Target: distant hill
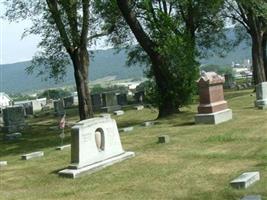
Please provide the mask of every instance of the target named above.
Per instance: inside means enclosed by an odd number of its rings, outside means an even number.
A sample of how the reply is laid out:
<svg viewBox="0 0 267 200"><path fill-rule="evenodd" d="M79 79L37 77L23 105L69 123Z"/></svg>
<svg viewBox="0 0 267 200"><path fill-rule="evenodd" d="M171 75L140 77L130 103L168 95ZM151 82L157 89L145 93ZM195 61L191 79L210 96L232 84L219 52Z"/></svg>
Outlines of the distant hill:
<svg viewBox="0 0 267 200"><path fill-rule="evenodd" d="M39 89L43 89L51 87L58 87L71 84L74 84L74 78L72 66L67 66L67 75L64 81L56 85L51 79L49 82L41 81L42 77L36 77L33 75L29 75L25 72L26 67L30 65L30 61L25 61L27 62L22 62L11 64L2 65L3 80L2 83L2 90L8 93L16 93L28 91L34 91ZM139 66L128 67L125 63L127 55L124 51L117 53L113 48L108 50L100 50L94 51L89 70L89 79L94 80L102 78L109 76L114 76L118 79L139 78L143 78L143 69Z"/></svg>
<svg viewBox="0 0 267 200"><path fill-rule="evenodd" d="M41 81L41 77L36 77L32 75L26 75L25 69L30 63L30 61L3 65L2 66L3 79L2 84L2 91L9 93L16 93L30 91L34 91L51 87L60 87L65 85L74 84L74 80L72 66L68 66L67 75L64 82L56 85L52 81L46 82ZM127 54L124 50L117 54L115 49L111 49L107 50L100 50L94 51L93 59L91 59L90 71L89 76L90 80L94 80L102 78L109 76L116 76L117 79L136 78L143 77L143 68L139 66L128 67L125 63L127 58ZM238 62L242 63L244 59L250 59L250 48L244 42L242 44L228 53L226 57L221 58L217 56L218 57L211 57L200 60L201 64L231 65L232 61Z"/></svg>

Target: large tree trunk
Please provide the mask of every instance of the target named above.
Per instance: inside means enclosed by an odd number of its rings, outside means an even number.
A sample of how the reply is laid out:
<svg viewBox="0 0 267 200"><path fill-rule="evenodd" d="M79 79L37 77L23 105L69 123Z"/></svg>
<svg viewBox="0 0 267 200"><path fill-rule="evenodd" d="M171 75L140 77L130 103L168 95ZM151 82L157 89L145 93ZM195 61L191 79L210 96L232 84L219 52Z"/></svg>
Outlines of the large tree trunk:
<svg viewBox="0 0 267 200"><path fill-rule="evenodd" d="M162 59L160 55L155 56L157 57L150 57L152 64L152 68L155 79L159 92L161 96L161 101L158 108L159 110L158 118L162 118L167 116L179 112L178 107L176 104L176 99L175 99L167 92L171 86L167 85L171 82L168 79L168 71L163 69L166 68L166 66L164 66L164 62L163 57Z"/></svg>
<svg viewBox="0 0 267 200"><path fill-rule="evenodd" d="M267 79L267 55L266 57L267 49L267 45L266 47L267 43L267 33L264 33L262 43L263 57L264 63L264 67L266 79Z"/></svg>
<svg viewBox="0 0 267 200"><path fill-rule="evenodd" d="M91 97L89 92L88 83L88 77L89 61L89 57L88 52L86 48L82 49L83 48L77 48L74 52L72 56L71 56L74 68L74 73L79 103L79 110L80 120L88 119L89 118L93 117L93 111L91 101Z"/></svg>
<svg viewBox="0 0 267 200"><path fill-rule="evenodd" d="M124 18L135 36L137 40L140 45L149 56L152 64L152 70L158 89L159 94L160 92L161 98L161 102L159 106L159 113L158 118L164 117L168 115L172 114L178 111L178 109L175 104L175 100L168 96L168 84L169 82L168 75L165 74L169 72L168 71L165 66L164 58L160 56L160 54L156 52L156 45L149 37L144 30L142 26L138 20L135 13L131 10L131 4L132 0L117 0L117 4Z"/></svg>
<svg viewBox="0 0 267 200"><path fill-rule="evenodd" d="M264 67L264 61L262 44L263 38L261 34L259 33L253 33L252 35L251 33L252 41L252 63L253 67L254 79L255 84L258 84L262 82L266 81L266 77Z"/></svg>

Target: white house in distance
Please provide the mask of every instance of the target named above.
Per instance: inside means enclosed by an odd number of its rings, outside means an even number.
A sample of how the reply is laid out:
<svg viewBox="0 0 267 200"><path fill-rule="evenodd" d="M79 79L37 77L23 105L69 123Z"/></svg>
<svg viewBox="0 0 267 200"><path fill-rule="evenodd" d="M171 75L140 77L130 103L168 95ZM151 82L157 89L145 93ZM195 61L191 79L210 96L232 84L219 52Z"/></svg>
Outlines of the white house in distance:
<svg viewBox="0 0 267 200"><path fill-rule="evenodd" d="M9 106L13 105L12 104L12 100L6 93L0 92L0 107L3 108Z"/></svg>

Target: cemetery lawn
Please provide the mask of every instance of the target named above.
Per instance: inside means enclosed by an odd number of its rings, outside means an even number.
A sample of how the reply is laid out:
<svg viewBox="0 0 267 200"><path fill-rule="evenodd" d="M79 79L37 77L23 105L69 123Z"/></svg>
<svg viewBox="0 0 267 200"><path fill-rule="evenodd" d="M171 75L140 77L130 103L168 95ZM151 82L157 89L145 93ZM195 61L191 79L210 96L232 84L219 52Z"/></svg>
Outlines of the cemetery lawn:
<svg viewBox="0 0 267 200"><path fill-rule="evenodd" d="M121 139L124 149L136 152L136 157L124 161L92 174L75 179L60 178L57 173L61 169L67 167L70 161L70 149L59 151L54 150L59 143L58 136L61 130L55 130L50 127L58 125L58 118L54 117L52 113L41 114L37 117L27 120L29 127L23 131L23 138L16 142L4 142L0 133L0 160L8 160L8 166L0 168L0 200L36 200L42 199L71 200L82 199L87 200L98 199L102 200L149 199L204 200L236 200L248 194L261 195L263 199L267 199L267 111L254 109L255 94L251 90L229 91L225 94L229 106L233 111L233 120L217 125L194 125L194 115L196 111L196 104L183 109L182 113L160 121L156 125L149 127L139 126L145 121L154 120L158 114L148 109L137 111L128 108L123 116L111 116L117 120L119 128L130 126L135 126L133 132L121 133ZM230 187L229 182L244 172L259 171L262 179L247 189L236 190ZM26 161L20 159L21 154L33 152L34 151L44 151L44 157ZM78 120L76 109L68 109L67 116L70 126ZM164 134L171 136L169 144L157 144L157 137ZM67 137L64 142L66 144L70 142L70 128L66 128Z"/></svg>

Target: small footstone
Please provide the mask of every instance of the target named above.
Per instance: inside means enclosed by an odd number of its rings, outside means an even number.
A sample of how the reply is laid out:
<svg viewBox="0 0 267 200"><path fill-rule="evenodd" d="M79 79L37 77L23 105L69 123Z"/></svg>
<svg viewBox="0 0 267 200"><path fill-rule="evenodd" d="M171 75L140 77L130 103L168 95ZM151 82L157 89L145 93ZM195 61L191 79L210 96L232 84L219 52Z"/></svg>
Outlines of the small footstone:
<svg viewBox="0 0 267 200"><path fill-rule="evenodd" d="M117 110L119 111L114 111L114 114L118 116L125 114L124 113L124 111L122 110Z"/></svg>
<svg viewBox="0 0 267 200"><path fill-rule="evenodd" d="M154 125L156 123L153 121L146 121L148 122L144 122L144 126L146 126L146 127Z"/></svg>
<svg viewBox="0 0 267 200"><path fill-rule="evenodd" d="M158 139L158 143L169 143L170 141L170 139L168 135L161 135L163 136L159 136Z"/></svg>
<svg viewBox="0 0 267 200"><path fill-rule="evenodd" d="M230 183L231 186L238 189L243 188L247 188L254 183L259 180L260 180L260 176L259 172L246 172L248 173L244 173L232 181Z"/></svg>
<svg viewBox="0 0 267 200"><path fill-rule="evenodd" d="M261 196L259 195L249 195L244 197L240 200L261 200Z"/></svg>
<svg viewBox="0 0 267 200"><path fill-rule="evenodd" d="M140 106L135 106L135 109L139 111L144 109L144 106L142 105L138 105Z"/></svg>
<svg viewBox="0 0 267 200"><path fill-rule="evenodd" d="M100 113L100 117L107 118L111 118L111 114L106 113L102 113L101 115Z"/></svg>
<svg viewBox="0 0 267 200"><path fill-rule="evenodd" d="M124 127L126 128L122 128L121 131L124 132L128 132L133 131L134 127Z"/></svg>
<svg viewBox="0 0 267 200"><path fill-rule="evenodd" d="M35 152L27 154L22 155L21 158L23 160L28 160L34 158L40 157L44 156L44 152L40 151L39 152Z"/></svg>
<svg viewBox="0 0 267 200"><path fill-rule="evenodd" d="M0 167L2 167L7 165L7 161L0 161Z"/></svg>
<svg viewBox="0 0 267 200"><path fill-rule="evenodd" d="M70 148L71 146L71 144L67 144L69 145L65 145L56 147L56 150L64 150L66 148Z"/></svg>

